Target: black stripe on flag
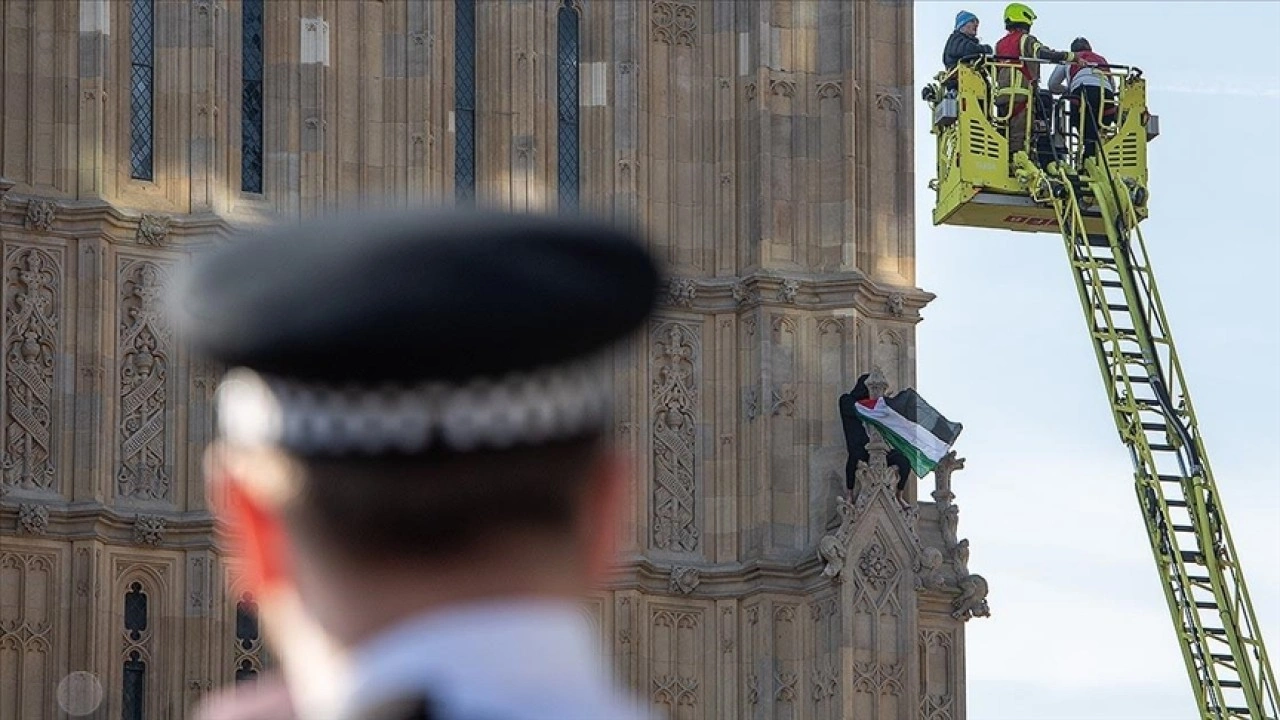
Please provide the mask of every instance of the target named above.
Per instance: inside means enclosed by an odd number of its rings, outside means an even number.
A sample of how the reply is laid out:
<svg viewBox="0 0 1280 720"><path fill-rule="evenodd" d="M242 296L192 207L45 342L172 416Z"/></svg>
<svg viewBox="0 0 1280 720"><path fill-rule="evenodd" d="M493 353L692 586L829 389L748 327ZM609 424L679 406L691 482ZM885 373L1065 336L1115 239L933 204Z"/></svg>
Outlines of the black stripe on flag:
<svg viewBox="0 0 1280 720"><path fill-rule="evenodd" d="M962 424L950 421L939 413L930 405L912 388L905 388L894 396L885 399L887 405L901 416L926 430L948 446L953 445L963 429Z"/></svg>

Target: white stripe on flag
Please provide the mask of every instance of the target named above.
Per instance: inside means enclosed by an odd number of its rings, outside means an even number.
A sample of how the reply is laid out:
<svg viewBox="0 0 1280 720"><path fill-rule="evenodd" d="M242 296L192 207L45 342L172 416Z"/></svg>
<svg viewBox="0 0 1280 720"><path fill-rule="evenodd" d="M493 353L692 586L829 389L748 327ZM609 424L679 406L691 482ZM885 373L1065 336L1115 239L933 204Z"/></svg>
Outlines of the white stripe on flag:
<svg viewBox="0 0 1280 720"><path fill-rule="evenodd" d="M935 464L950 450L948 445L927 430L903 417L886 404L883 398L879 398L874 408L868 408L860 403L856 405L858 413L885 426L889 431L898 435L920 451Z"/></svg>

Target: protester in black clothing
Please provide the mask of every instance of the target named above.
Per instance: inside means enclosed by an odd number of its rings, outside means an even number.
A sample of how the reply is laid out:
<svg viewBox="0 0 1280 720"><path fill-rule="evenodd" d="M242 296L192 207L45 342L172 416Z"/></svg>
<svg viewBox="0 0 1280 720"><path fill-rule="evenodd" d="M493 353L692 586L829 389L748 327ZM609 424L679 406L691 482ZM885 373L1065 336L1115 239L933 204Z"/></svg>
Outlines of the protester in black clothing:
<svg viewBox="0 0 1280 720"><path fill-rule="evenodd" d="M851 495L855 485L855 474L859 461L870 463L870 457L866 446L869 440L866 428L856 410L858 401L867 399L871 396L866 384L869 374L863 374L858 379L853 389L839 398L839 408L846 440L848 455L846 466L846 486ZM911 466L907 457L897 450L890 450L887 456L887 464L897 469L899 480L896 488L898 501L905 506L909 505L905 499L904 494Z"/></svg>

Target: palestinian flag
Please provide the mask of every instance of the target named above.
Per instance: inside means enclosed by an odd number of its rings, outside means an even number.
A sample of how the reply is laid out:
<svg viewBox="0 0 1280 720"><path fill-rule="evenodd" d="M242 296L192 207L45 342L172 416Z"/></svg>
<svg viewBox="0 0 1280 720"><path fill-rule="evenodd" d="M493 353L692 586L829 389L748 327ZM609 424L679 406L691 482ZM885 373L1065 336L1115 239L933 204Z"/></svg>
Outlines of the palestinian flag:
<svg viewBox="0 0 1280 720"><path fill-rule="evenodd" d="M962 424L948 421L911 388L907 388L889 398L858 400L856 410L863 421L877 428L887 443L906 457L918 477L923 477L934 468L955 442L962 430Z"/></svg>

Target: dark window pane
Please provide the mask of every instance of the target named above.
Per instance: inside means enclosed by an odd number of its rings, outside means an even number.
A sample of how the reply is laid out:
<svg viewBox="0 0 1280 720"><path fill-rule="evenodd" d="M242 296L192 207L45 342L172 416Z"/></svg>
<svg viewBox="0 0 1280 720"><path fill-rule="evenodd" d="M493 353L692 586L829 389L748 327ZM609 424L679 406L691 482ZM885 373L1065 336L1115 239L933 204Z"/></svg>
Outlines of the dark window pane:
<svg viewBox="0 0 1280 720"><path fill-rule="evenodd" d="M570 212L578 210L580 177L579 163L579 15L574 9L563 4L558 12L558 60L557 64L558 84L558 193L559 207L562 212Z"/></svg>
<svg viewBox="0 0 1280 720"><path fill-rule="evenodd" d="M252 667L252 663L249 659L244 659L237 668L235 674L235 683L238 684L256 681L259 672Z"/></svg>
<svg viewBox="0 0 1280 720"><path fill-rule="evenodd" d="M142 634L147 628L148 617L147 602L147 596L139 582L131 583L129 591L125 597L125 609L124 614L125 628L132 640L136 641L140 639Z"/></svg>
<svg viewBox="0 0 1280 720"><path fill-rule="evenodd" d="M263 190L263 87L264 65L263 24L264 0L243 0L242 13L242 191L260 194Z"/></svg>
<svg viewBox="0 0 1280 720"><path fill-rule="evenodd" d="M236 637L244 650L250 650L259 637L258 607L251 593L244 593L236 608Z"/></svg>
<svg viewBox="0 0 1280 720"><path fill-rule="evenodd" d="M130 39L131 68L130 73L130 121L131 141L130 146L131 178L153 181L154 158L153 111L154 69L154 13L153 0L131 0Z"/></svg>
<svg viewBox="0 0 1280 720"><path fill-rule="evenodd" d="M141 660L138 652L134 651L124 663L122 703L122 720L142 720L144 716L146 663Z"/></svg>
<svg viewBox="0 0 1280 720"><path fill-rule="evenodd" d="M456 0L455 38L455 196L460 203L474 202L475 188L475 42L476 36L475 13L475 0Z"/></svg>

